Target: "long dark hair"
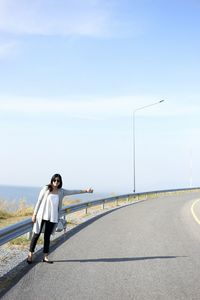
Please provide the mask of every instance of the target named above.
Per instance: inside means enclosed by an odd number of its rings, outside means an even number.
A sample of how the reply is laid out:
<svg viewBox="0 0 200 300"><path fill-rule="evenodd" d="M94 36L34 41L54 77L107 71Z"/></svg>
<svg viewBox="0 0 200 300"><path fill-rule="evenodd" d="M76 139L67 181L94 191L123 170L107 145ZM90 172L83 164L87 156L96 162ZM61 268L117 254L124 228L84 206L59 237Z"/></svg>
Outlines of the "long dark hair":
<svg viewBox="0 0 200 300"><path fill-rule="evenodd" d="M58 189L62 188L62 178L60 174L54 174L51 179L50 185L49 183L47 186L50 192L53 190L53 185L52 187L53 181L57 178L58 178L60 182L58 186Z"/></svg>

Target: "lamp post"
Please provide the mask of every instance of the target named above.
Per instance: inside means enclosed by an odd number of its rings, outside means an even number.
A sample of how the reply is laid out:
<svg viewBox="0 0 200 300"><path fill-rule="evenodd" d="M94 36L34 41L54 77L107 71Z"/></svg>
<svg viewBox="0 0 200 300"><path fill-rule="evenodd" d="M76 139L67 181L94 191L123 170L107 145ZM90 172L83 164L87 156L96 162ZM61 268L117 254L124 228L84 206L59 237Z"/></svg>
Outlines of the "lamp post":
<svg viewBox="0 0 200 300"><path fill-rule="evenodd" d="M133 111L133 173L134 183L134 187L133 191L135 194L136 188L136 164L135 155L136 157L135 152L136 154L135 147L136 149L135 142L135 113L140 110L156 105L161 103L165 101L164 100L160 100L160 101L154 103L141 107L140 107Z"/></svg>

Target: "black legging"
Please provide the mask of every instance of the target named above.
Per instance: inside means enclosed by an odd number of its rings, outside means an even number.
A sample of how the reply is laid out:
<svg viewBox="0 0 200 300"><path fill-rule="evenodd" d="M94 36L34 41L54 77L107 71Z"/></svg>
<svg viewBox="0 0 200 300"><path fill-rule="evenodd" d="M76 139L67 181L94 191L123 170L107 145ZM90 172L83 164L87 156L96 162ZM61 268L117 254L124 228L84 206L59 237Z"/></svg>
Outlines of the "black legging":
<svg viewBox="0 0 200 300"><path fill-rule="evenodd" d="M31 240L29 252L33 252L35 251L35 247L36 245L42 230L42 229L45 224L44 238L44 242L43 253L48 253L49 251L50 240L50 236L53 230L55 223L49 222L51 221L42 220L40 231L38 234L34 233L32 238Z"/></svg>

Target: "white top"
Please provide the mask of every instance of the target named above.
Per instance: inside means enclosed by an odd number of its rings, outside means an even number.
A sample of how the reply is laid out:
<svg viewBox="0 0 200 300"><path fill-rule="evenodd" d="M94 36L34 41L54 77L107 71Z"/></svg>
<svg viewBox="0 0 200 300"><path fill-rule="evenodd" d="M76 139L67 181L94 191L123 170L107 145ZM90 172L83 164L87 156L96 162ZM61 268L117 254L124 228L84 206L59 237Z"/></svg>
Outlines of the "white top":
<svg viewBox="0 0 200 300"><path fill-rule="evenodd" d="M48 186L44 186L41 190L39 194L38 199L35 206L34 211L34 215L36 215L36 221L33 226L33 232L38 234L40 232L43 216L47 198L50 193ZM80 194L84 191L80 190L67 190L62 188L58 190L59 203L58 208L58 213L61 211L62 207L62 202L64 197L68 195L79 194ZM55 232L55 230L56 226L54 226L53 232Z"/></svg>
<svg viewBox="0 0 200 300"><path fill-rule="evenodd" d="M59 196L58 194L54 194L50 193L47 198L46 201L43 215L43 219L45 220L49 220L50 222L57 223L58 221L58 210L59 200Z"/></svg>

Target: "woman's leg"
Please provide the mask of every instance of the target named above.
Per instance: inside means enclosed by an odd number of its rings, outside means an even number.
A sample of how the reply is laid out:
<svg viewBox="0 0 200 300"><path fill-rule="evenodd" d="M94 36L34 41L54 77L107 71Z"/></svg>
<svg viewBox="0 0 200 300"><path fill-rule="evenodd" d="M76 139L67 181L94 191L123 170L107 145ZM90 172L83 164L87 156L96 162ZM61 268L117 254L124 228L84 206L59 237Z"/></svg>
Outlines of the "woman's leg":
<svg viewBox="0 0 200 300"><path fill-rule="evenodd" d="M31 241L29 250L31 254L32 253L35 251L35 247L36 245L42 230L44 224L44 220L42 220L40 231L38 234L34 233L32 238Z"/></svg>
<svg viewBox="0 0 200 300"><path fill-rule="evenodd" d="M40 235L43 227L44 221L42 220L40 231L38 234L34 233L30 243L29 252L27 260L27 263L30 264L32 263L33 252L35 251L35 247L39 238Z"/></svg>
<svg viewBox="0 0 200 300"><path fill-rule="evenodd" d="M43 254L44 252L45 256L48 256L49 250L50 241L50 237L52 233L55 223L53 223L49 221L45 221L45 226L44 239L44 243Z"/></svg>

